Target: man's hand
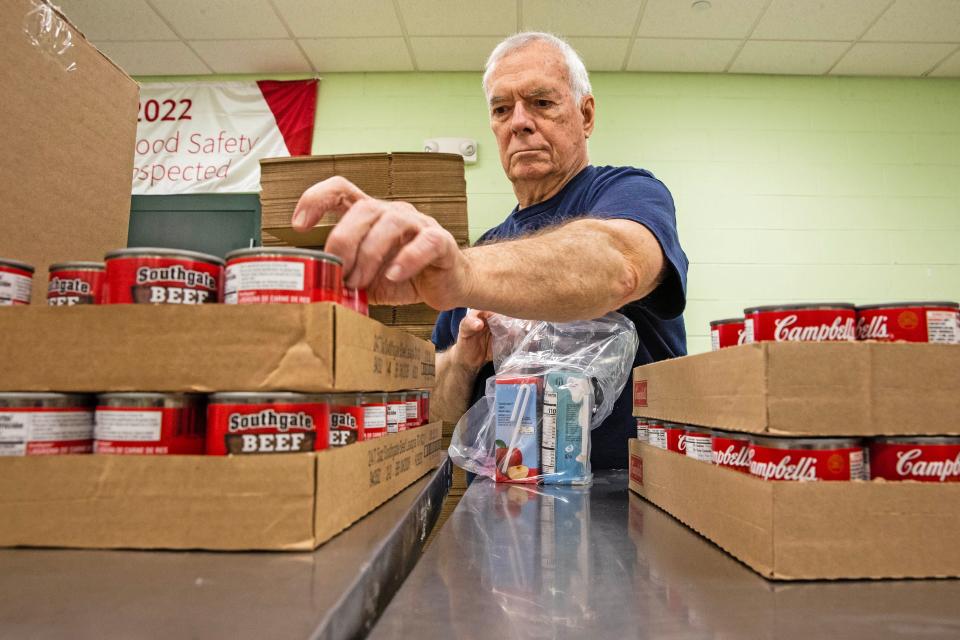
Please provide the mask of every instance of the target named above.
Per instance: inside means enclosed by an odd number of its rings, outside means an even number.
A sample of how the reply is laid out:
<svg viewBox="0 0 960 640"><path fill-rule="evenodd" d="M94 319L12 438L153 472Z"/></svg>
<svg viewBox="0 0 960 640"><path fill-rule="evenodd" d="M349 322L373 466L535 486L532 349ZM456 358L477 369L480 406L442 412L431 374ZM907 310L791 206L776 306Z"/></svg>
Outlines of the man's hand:
<svg viewBox="0 0 960 640"><path fill-rule="evenodd" d="M334 177L313 185L300 197L291 224L298 231L308 231L325 213L332 212L340 219L327 239L325 250L343 259L344 284L351 288L366 288L371 304L409 304L422 301L436 309L447 309L463 304L471 287L471 274L469 264L450 233L441 227L434 218L421 213L408 203L377 200L367 195L345 178Z"/></svg>
<svg viewBox="0 0 960 640"><path fill-rule="evenodd" d="M452 362L476 373L483 365L492 360L492 338L487 321L491 312L473 310L469 310L460 323L457 342L449 350Z"/></svg>

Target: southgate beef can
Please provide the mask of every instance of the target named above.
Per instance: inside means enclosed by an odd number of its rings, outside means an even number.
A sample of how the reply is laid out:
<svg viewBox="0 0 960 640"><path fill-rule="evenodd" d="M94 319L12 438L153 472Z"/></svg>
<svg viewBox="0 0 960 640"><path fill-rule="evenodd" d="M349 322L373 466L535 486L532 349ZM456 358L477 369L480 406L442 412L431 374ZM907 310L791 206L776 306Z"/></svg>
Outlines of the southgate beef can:
<svg viewBox="0 0 960 640"><path fill-rule="evenodd" d="M648 444L652 446L663 450L667 450L667 442L666 425L662 421L648 418L647 423Z"/></svg>
<svg viewBox="0 0 960 640"><path fill-rule="evenodd" d="M102 303L102 294L105 277L105 264L96 262L66 262L50 265L49 270L47 301L48 306L67 306Z"/></svg>
<svg viewBox="0 0 960 640"><path fill-rule="evenodd" d="M364 427L364 408L362 404L362 394L354 393L346 393L342 394L333 394L326 396L329 414L329 447L338 447L365 440Z"/></svg>
<svg viewBox="0 0 960 640"><path fill-rule="evenodd" d="M229 304L307 303L328 301L342 303L342 261L337 257L321 251L299 248L277 247L241 249L227 254L225 302Z"/></svg>
<svg viewBox="0 0 960 640"><path fill-rule="evenodd" d="M744 318L731 318L729 319L710 321L711 345L712 351L717 351L721 349L736 346L744 343Z"/></svg>
<svg viewBox="0 0 960 640"><path fill-rule="evenodd" d="M887 342L922 342L952 344L960 344L960 318L958 318L958 302L901 302L867 305L857 307L857 339L862 340L873 340Z"/></svg>
<svg viewBox="0 0 960 640"><path fill-rule="evenodd" d="M365 289L361 289L342 287L342 304L352 309L365 316L369 316L369 310L367 293Z"/></svg>
<svg viewBox="0 0 960 640"><path fill-rule="evenodd" d="M407 430L406 417L406 392L391 392L387 394L386 404L387 416L387 433L394 433Z"/></svg>
<svg viewBox="0 0 960 640"><path fill-rule="evenodd" d="M429 424L430 390L424 389L419 391L420 403L420 421L421 425Z"/></svg>
<svg viewBox="0 0 960 640"><path fill-rule="evenodd" d="M886 437L874 438L869 445L871 478L880 478L890 481L912 480L922 482L960 482L960 437L938 437L913 436L909 437Z"/></svg>
<svg viewBox="0 0 960 640"><path fill-rule="evenodd" d="M750 474L750 459L749 454L750 442L749 437L743 434L714 430L711 439L711 457L713 464L729 468L744 473Z"/></svg>
<svg viewBox="0 0 960 640"><path fill-rule="evenodd" d="M382 437L387 434L387 394L382 392L366 392L359 395L359 401L363 409L364 435L364 439L372 439Z"/></svg>
<svg viewBox="0 0 960 640"><path fill-rule="evenodd" d="M648 428L648 422L646 418L640 417L636 418L637 435L637 439L643 442L648 442L649 435Z"/></svg>
<svg viewBox="0 0 960 640"><path fill-rule="evenodd" d="M91 453L93 446L94 418L92 398L87 395L54 393L24 393L0 393L0 456L53 455Z"/></svg>
<svg viewBox="0 0 960 640"><path fill-rule="evenodd" d="M416 390L405 392L406 402L406 428L410 429L418 427L422 424L420 417L420 392Z"/></svg>
<svg viewBox="0 0 960 640"><path fill-rule="evenodd" d="M329 448L329 408L326 396L289 392L223 392L210 395L207 412L206 454L211 455L308 452Z"/></svg>
<svg viewBox="0 0 960 640"><path fill-rule="evenodd" d="M97 398L94 437L94 452L98 454L171 455L198 455L204 453L205 441L205 423L204 400L202 396L195 394L133 392L100 394Z"/></svg>
<svg viewBox="0 0 960 640"><path fill-rule="evenodd" d="M770 341L809 341L813 342L836 341L854 341L856 337L856 309L853 304L843 303L815 303L805 304L754 307L745 309L744 332L746 343Z"/></svg>
<svg viewBox="0 0 960 640"><path fill-rule="evenodd" d="M0 258L0 306L27 305L31 303L32 280L35 269L31 265L15 260Z"/></svg>
<svg viewBox="0 0 960 640"><path fill-rule="evenodd" d="M853 438L790 438L752 437L749 451L751 475L770 481L836 481L869 480L869 472L865 449L861 440Z"/></svg>
<svg viewBox="0 0 960 640"><path fill-rule="evenodd" d="M106 253L106 276L104 296L104 304L201 304L221 302L224 260L214 256L191 251L155 248L130 248Z"/></svg>
<svg viewBox="0 0 960 640"><path fill-rule="evenodd" d="M685 452L686 456L702 462L712 463L712 437L710 431L699 427L687 427L683 436L684 442L683 449Z"/></svg>

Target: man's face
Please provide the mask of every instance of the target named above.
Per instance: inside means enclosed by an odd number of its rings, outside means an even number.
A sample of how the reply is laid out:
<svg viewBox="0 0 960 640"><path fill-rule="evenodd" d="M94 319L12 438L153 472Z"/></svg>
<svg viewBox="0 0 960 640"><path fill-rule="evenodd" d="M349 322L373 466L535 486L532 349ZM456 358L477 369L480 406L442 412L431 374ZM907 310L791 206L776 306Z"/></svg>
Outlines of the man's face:
<svg viewBox="0 0 960 640"><path fill-rule="evenodd" d="M503 168L511 181L538 181L554 176L564 176L587 162L586 140L593 128L593 97L583 100L581 105L575 104L571 93L568 73L562 53L549 43L535 42L509 54L497 62L488 82L488 90L491 127L497 140Z"/></svg>

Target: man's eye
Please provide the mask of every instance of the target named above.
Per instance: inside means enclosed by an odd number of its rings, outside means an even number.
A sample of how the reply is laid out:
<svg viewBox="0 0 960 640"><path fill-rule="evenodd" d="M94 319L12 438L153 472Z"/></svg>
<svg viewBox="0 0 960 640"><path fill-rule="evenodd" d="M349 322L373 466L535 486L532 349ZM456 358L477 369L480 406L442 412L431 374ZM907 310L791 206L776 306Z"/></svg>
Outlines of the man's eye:
<svg viewBox="0 0 960 640"><path fill-rule="evenodd" d="M506 113L507 109L508 108L504 106L500 106L493 109L493 113L496 115L502 115Z"/></svg>
<svg viewBox="0 0 960 640"><path fill-rule="evenodd" d="M546 108L552 105L552 102L548 100L541 99L536 101L536 105L541 108Z"/></svg>

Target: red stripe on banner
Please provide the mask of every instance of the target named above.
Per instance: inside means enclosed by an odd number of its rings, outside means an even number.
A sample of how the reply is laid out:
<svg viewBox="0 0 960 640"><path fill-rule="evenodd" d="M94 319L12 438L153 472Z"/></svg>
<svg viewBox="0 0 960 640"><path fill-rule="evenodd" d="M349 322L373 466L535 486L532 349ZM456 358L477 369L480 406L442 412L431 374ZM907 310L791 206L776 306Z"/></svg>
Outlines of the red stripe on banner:
<svg viewBox="0 0 960 640"><path fill-rule="evenodd" d="M278 127L291 156L311 155L317 96L317 79L300 81L258 81L257 84L266 102L274 116Z"/></svg>

